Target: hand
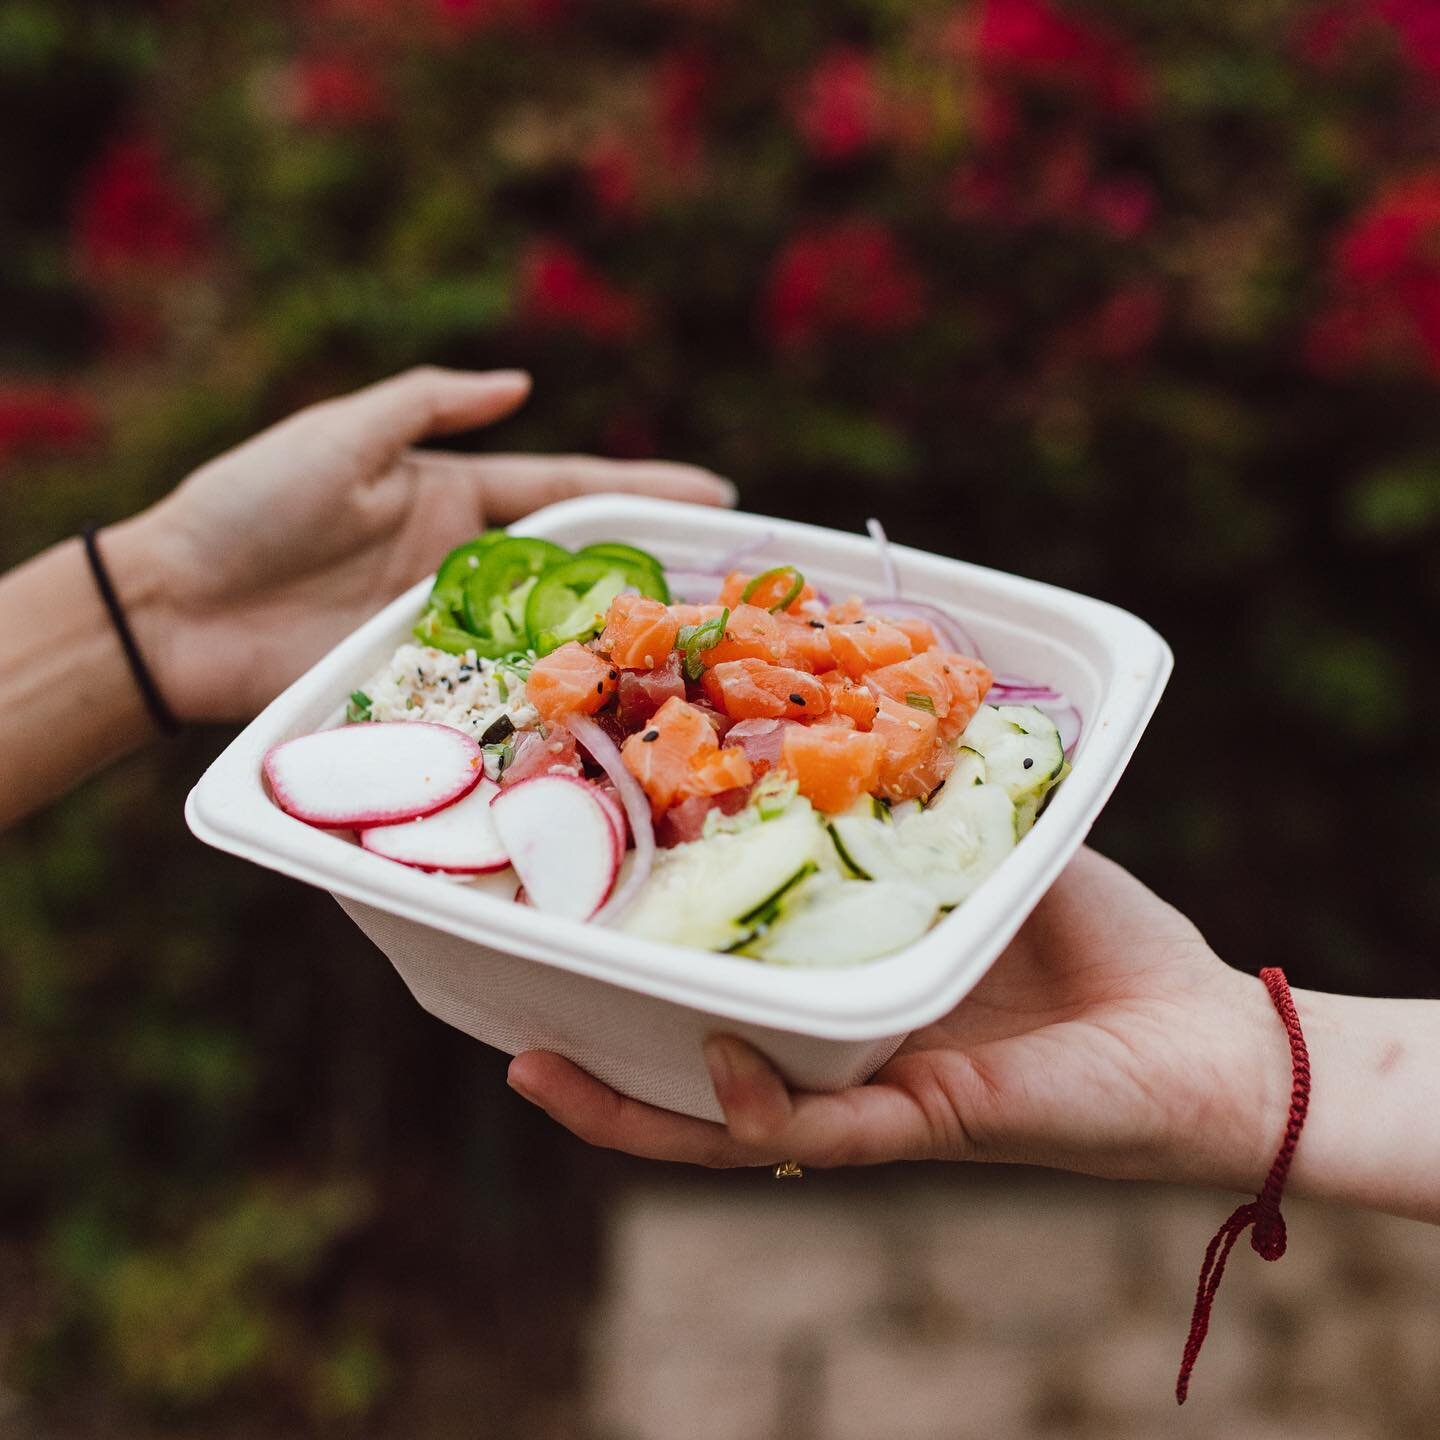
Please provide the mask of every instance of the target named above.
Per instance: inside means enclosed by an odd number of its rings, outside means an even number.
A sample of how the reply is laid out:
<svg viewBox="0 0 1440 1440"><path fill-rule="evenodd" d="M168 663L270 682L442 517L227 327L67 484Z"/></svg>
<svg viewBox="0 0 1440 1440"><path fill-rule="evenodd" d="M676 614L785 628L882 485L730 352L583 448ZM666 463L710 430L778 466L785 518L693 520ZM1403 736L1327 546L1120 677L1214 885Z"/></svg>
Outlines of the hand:
<svg viewBox="0 0 1440 1440"><path fill-rule="evenodd" d="M473 373L422 368L306 409L197 470L170 496L136 519L106 531L101 540L143 651L172 710L183 720L248 718L365 617L435 567L446 552L490 524L506 523L550 502L587 493L625 491L715 505L734 503L734 487L703 469L659 462L623 463L576 456L466 455L409 448L426 437L451 434L498 421L519 406L530 392L530 377L518 371Z"/></svg>
<svg viewBox="0 0 1440 1440"><path fill-rule="evenodd" d="M1222 964L1190 922L1114 864L1087 850L1068 868L982 983L952 1013L908 1038L895 1057L866 1084L834 1094L794 1094L760 1053L733 1037L712 1037L705 1051L727 1126L702 1122L621 1097L559 1056L534 1051L514 1058L510 1085L586 1141L644 1156L718 1166L770 1164L786 1158L819 1167L911 1158L1031 1163L1113 1177L1180 1179L1253 1190L1261 1181L1279 1136L1290 1085L1285 1040L1261 983Z"/></svg>

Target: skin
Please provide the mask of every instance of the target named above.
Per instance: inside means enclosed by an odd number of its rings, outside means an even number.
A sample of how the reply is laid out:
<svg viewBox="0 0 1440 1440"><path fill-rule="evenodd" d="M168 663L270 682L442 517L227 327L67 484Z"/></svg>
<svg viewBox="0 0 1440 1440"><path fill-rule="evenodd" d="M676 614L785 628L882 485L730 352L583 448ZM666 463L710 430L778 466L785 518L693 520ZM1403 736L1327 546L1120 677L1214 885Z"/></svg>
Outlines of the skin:
<svg viewBox="0 0 1440 1440"><path fill-rule="evenodd" d="M657 462L619 463L589 457L446 453L411 448L421 441L498 422L524 402L531 389L530 376L516 371L477 373L421 368L308 408L202 467L153 508L101 533L100 550L145 660L172 711L185 722L247 719L382 604L432 570L447 551L489 525L506 523L554 501L584 494L621 491L715 505L734 504L734 486L697 467ZM86 776L149 740L154 731L76 539L54 547L0 580L0 827L32 812ZM79 675L84 677L85 706L65 705Z"/></svg>
<svg viewBox="0 0 1440 1440"><path fill-rule="evenodd" d="M870 1082L833 1094L793 1093L762 1055L735 1037L715 1035L704 1048L725 1126L681 1116L622 1097L556 1054L532 1052L514 1058L511 1087L591 1144L649 1157L713 1166L770 1165L789 1158L815 1168L914 1159L1028 1163L1116 1178L1175 1181L1257 1192L1284 1132L1292 1081L1286 1035L1261 981L1224 965L1189 921L1112 862L1083 850L982 982L954 1011L911 1037ZM1440 1068L1430 1062L1440 1042L1440 1003L1385 1001L1294 991L1315 1072L1310 1112L1288 1189L1440 1223L1440 1133L1429 1119L1440 1104Z"/></svg>

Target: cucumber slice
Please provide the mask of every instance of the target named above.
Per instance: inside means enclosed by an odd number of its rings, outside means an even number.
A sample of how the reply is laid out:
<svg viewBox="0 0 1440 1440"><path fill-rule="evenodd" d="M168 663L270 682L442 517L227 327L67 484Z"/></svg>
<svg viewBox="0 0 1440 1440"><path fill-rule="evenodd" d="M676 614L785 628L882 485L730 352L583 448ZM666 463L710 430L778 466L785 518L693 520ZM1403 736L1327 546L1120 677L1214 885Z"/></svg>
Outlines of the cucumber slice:
<svg viewBox="0 0 1440 1440"><path fill-rule="evenodd" d="M948 814L955 807L958 798L970 789L985 784L987 780L987 764L979 752L962 745L958 752L957 764L938 792L932 797L925 809L926 814Z"/></svg>
<svg viewBox="0 0 1440 1440"><path fill-rule="evenodd" d="M943 807L931 809L907 823L896 838L892 862L904 875L923 885L943 907L950 908L966 900L1014 847L1017 841L1015 806L1003 786L989 783L962 788L952 793Z"/></svg>
<svg viewBox="0 0 1440 1440"><path fill-rule="evenodd" d="M797 800L779 817L734 833L721 833L661 853L650 878L624 919L623 929L646 937L722 951L750 942L779 909L788 891L829 861L829 843L824 830L809 803Z"/></svg>
<svg viewBox="0 0 1440 1440"><path fill-rule="evenodd" d="M978 750L983 757L987 782L1002 785L1017 805L1030 798L1038 801L1058 779L1064 762L1064 754L1058 730L1052 721L1036 708L1025 706L981 706L962 738L962 745Z"/></svg>
<svg viewBox="0 0 1440 1440"><path fill-rule="evenodd" d="M921 886L909 881L883 881L871 883L820 875L801 886L778 920L746 952L771 964L837 967L862 963L903 948L924 934L937 918L937 901Z"/></svg>
<svg viewBox="0 0 1440 1440"><path fill-rule="evenodd" d="M895 825L852 811L832 818L828 826L831 841L845 873L862 880L903 878L907 871L897 858L900 841Z"/></svg>

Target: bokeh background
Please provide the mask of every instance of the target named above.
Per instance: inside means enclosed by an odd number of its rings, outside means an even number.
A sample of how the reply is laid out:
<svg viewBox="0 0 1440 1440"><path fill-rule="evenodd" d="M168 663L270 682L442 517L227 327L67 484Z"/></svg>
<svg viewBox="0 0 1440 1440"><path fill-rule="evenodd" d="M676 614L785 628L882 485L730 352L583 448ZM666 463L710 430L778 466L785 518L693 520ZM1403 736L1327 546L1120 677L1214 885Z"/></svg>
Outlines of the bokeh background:
<svg viewBox="0 0 1440 1440"><path fill-rule="evenodd" d="M840 0L809 6L734 0L176 0L123 4L0 3L0 563L142 506L207 457L302 403L418 361L532 368L537 395L494 444L696 460L736 478L746 507L851 527L876 512L897 538L1100 595L1145 615L1175 646L1176 679L1095 840L1191 913L1237 966L1283 962L1297 983L1374 993L1435 994L1440 766L1432 732L1440 558L1440 16L1435 0ZM142 755L0 841L0 1434L20 1436L748 1437L1431 1435L1440 1391L1437 1232L1299 1207L1281 1266L1238 1255L1191 1404L1177 1418L1167 1399L1199 1255L1227 1200L1024 1175L918 1168L776 1186L763 1175L696 1176L584 1150L505 1090L502 1060L428 1018L328 898L202 849L181 826L182 795L226 737L214 730Z"/></svg>

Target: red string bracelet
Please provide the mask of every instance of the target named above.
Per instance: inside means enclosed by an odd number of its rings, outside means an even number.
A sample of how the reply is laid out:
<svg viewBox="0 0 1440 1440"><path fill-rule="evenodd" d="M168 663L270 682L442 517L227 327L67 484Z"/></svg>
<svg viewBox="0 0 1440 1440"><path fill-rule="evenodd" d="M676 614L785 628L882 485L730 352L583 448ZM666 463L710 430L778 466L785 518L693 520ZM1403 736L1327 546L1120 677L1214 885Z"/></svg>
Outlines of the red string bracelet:
<svg viewBox="0 0 1440 1440"><path fill-rule="evenodd" d="M1257 1199L1237 1207L1209 1244L1200 1273L1194 1309L1175 1390L1178 1405L1186 1402L1190 1377L1209 1328L1210 1313L1231 1251L1243 1231L1253 1224L1250 1246L1265 1260L1278 1260L1286 1251L1286 1226L1280 1210L1281 1196L1307 1114L1311 1081L1309 1058L1300 1023L1286 977L1278 966L1261 969L1260 977L1287 1031L1292 1063L1292 1090L1287 1126L1279 1149Z"/></svg>

